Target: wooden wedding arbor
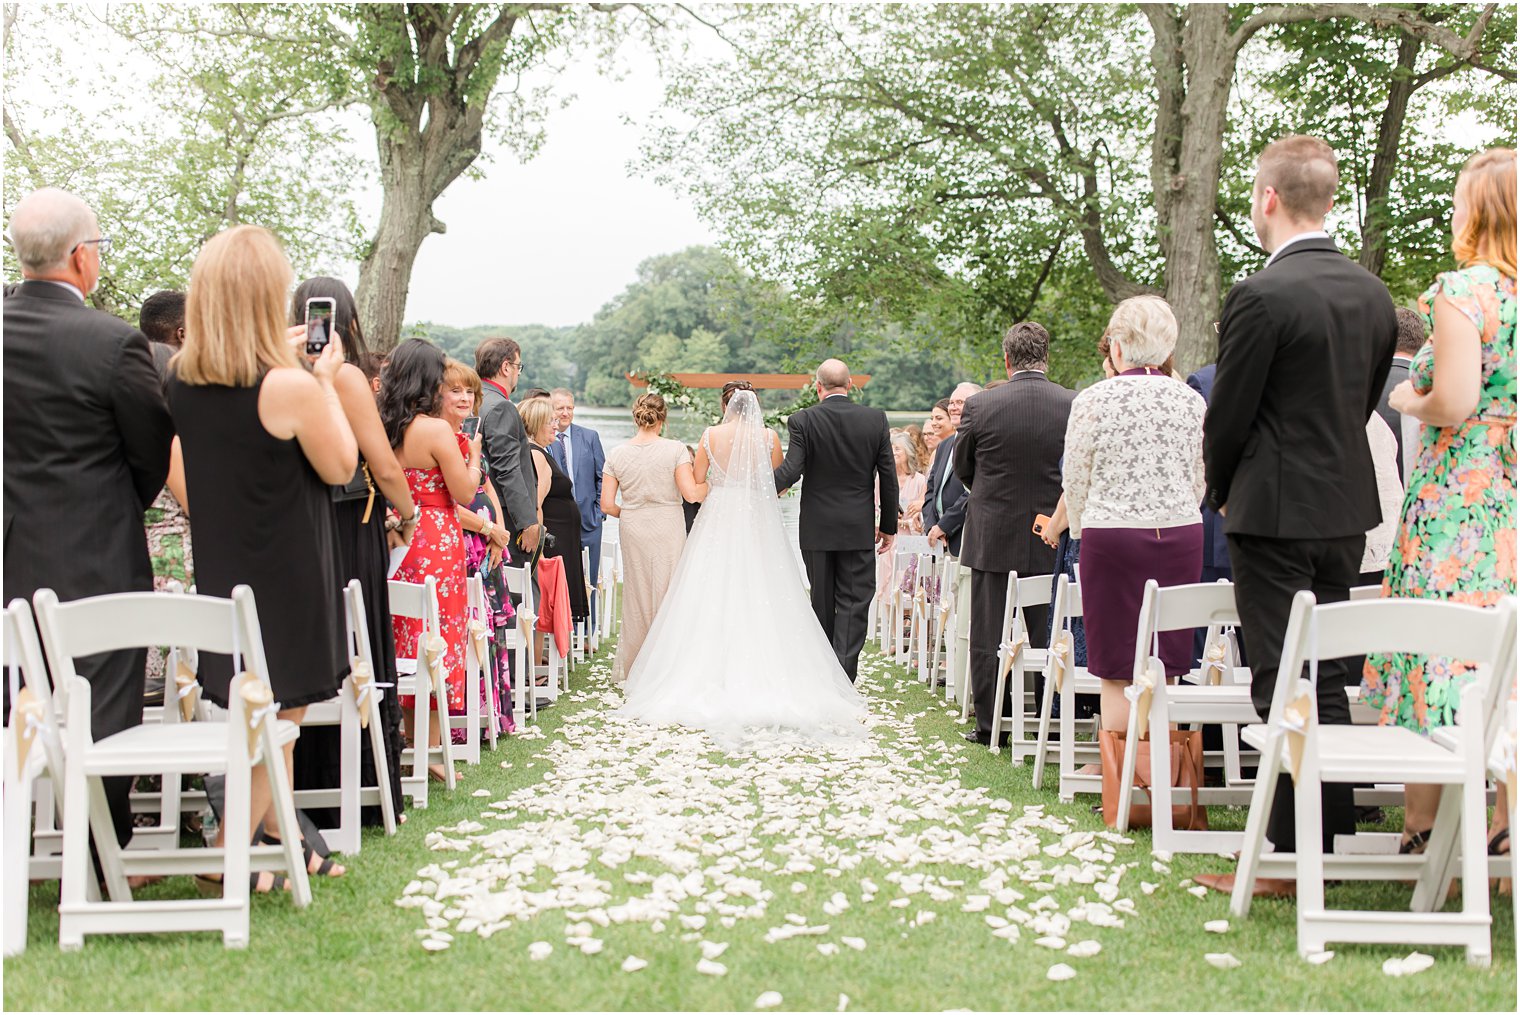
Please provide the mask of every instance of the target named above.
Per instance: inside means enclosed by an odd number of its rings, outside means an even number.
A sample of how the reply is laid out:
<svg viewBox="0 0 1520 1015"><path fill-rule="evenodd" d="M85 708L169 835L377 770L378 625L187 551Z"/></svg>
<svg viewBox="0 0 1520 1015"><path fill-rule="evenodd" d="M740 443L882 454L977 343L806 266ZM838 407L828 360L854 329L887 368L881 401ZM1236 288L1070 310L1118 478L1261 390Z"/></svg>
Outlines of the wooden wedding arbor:
<svg viewBox="0 0 1520 1015"><path fill-rule="evenodd" d="M669 375L671 379L687 388L718 390L731 380L748 380L756 390L799 390L812 382L815 378L810 374L756 374L734 373L674 373ZM626 377L630 383L638 387L648 387L648 378L634 373L626 373ZM872 375L852 374L851 379L853 387L862 388L870 381Z"/></svg>

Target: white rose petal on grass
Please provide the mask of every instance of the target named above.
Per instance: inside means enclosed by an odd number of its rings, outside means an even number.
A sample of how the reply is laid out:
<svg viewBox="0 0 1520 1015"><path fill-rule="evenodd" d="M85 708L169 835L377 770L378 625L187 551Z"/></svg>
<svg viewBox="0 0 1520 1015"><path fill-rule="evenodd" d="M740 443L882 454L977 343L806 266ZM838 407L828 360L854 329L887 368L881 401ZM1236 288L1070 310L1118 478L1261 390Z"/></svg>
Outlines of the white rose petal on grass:
<svg viewBox="0 0 1520 1015"><path fill-rule="evenodd" d="M1067 954L1079 958L1090 958L1100 953L1102 945L1096 940L1089 939L1072 944L1067 950Z"/></svg>
<svg viewBox="0 0 1520 1015"><path fill-rule="evenodd" d="M649 965L648 961L633 955L628 955L621 964L622 971L626 973L633 973L645 969Z"/></svg>
<svg viewBox="0 0 1520 1015"><path fill-rule="evenodd" d="M721 943L716 943L704 940L699 945L705 959L717 959L728 949L729 945L727 942Z"/></svg>
<svg viewBox="0 0 1520 1015"><path fill-rule="evenodd" d="M1186 889L1189 893L1200 899L1204 898L1208 895L1209 889L1202 885L1195 885Z"/></svg>
<svg viewBox="0 0 1520 1015"><path fill-rule="evenodd" d="M536 941L528 946L528 953L531 960L536 961L541 961L546 959L553 953L553 946L549 942L543 941Z"/></svg>
<svg viewBox="0 0 1520 1015"><path fill-rule="evenodd" d="M1204 957L1206 962L1216 968L1224 970L1239 968L1242 962L1229 953L1206 953Z"/></svg>
<svg viewBox="0 0 1520 1015"><path fill-rule="evenodd" d="M482 788L476 790L472 793L472 797L481 798L491 796L491 791Z"/></svg>
<svg viewBox="0 0 1520 1015"><path fill-rule="evenodd" d="M820 954L829 957L839 954L839 946L832 942L824 942L817 945L817 949Z"/></svg>
<svg viewBox="0 0 1520 1015"><path fill-rule="evenodd" d="M967 913L975 913L982 912L988 909L991 901L990 897L986 895L969 895L960 910Z"/></svg>
<svg viewBox="0 0 1520 1015"><path fill-rule="evenodd" d="M1314 965L1322 965L1332 960L1336 954L1334 951L1320 951L1307 956L1305 960Z"/></svg>
<svg viewBox="0 0 1520 1015"><path fill-rule="evenodd" d="M1065 939L1054 936L1045 936L1035 939L1034 944L1048 949L1057 950L1065 949L1067 946Z"/></svg>
<svg viewBox="0 0 1520 1015"><path fill-rule="evenodd" d="M840 993L836 1009L836 1013L841 1013L847 1010L850 1000L847 994Z"/></svg>
<svg viewBox="0 0 1520 1015"><path fill-rule="evenodd" d="M696 965L696 971L700 974L719 977L726 975L727 971L727 967L720 963L702 958Z"/></svg>
<svg viewBox="0 0 1520 1015"><path fill-rule="evenodd" d="M1141 889L1144 894L1148 896L1154 893L1160 885L1153 883L1141 881Z"/></svg>
<svg viewBox="0 0 1520 1015"><path fill-rule="evenodd" d="M1228 932L1230 924L1228 920L1220 919L1205 922L1204 927L1205 931L1217 934L1224 934Z"/></svg>
<svg viewBox="0 0 1520 1015"><path fill-rule="evenodd" d="M452 945L450 941L437 938L430 938L422 941L421 944L424 950L435 952L448 949Z"/></svg>
<svg viewBox="0 0 1520 1015"><path fill-rule="evenodd" d="M754 1003L754 1008L763 1010L777 1007L782 1003L783 999L782 995L778 992L774 991L766 991L758 996Z"/></svg>
<svg viewBox="0 0 1520 1015"><path fill-rule="evenodd" d="M862 951L866 949L867 943L863 938L848 936L843 936L840 940L845 946L857 951Z"/></svg>
<svg viewBox="0 0 1520 1015"><path fill-rule="evenodd" d="M1048 980L1059 982L1070 980L1076 976L1076 970L1072 967L1064 963L1057 963L1049 968L1046 975Z"/></svg>

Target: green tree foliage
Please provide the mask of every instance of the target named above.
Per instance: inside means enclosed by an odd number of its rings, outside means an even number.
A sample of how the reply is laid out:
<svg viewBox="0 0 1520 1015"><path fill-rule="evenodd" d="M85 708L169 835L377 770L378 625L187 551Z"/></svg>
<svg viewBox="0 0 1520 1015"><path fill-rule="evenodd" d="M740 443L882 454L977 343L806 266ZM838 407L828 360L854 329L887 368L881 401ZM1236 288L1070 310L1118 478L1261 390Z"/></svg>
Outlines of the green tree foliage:
<svg viewBox="0 0 1520 1015"><path fill-rule="evenodd" d="M510 337L520 344L523 368L518 384L520 389L539 387L549 390L561 387L574 388L577 371L572 357L571 346L577 329L573 327L555 328L537 324L509 326L491 325L460 328L426 322L409 325L403 338L420 337L435 343L448 355L473 368L475 363L475 350L487 338Z"/></svg>

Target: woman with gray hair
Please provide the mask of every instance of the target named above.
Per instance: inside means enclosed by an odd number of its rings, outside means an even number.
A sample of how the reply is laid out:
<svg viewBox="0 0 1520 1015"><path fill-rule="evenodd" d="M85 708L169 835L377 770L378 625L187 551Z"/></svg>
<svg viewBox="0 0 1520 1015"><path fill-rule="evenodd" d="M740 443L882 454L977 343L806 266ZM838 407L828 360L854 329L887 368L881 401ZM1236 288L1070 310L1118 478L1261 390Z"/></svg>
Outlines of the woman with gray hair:
<svg viewBox="0 0 1520 1015"><path fill-rule="evenodd" d="M1072 403L1065 443L1063 485L1072 539L1082 539L1079 570L1083 592L1088 671L1102 679L1101 722L1103 730L1125 730L1128 720L1128 701L1122 692L1132 676L1138 615L1146 580L1155 578L1162 587L1196 582L1202 567L1202 521L1199 505L1205 489L1201 438L1206 403L1192 390L1160 369L1175 349L1178 325L1166 302L1155 296L1138 296L1119 304L1105 332L1116 376L1081 392ZM1167 676L1180 676L1191 667L1192 631L1178 631L1160 636L1160 655Z"/></svg>

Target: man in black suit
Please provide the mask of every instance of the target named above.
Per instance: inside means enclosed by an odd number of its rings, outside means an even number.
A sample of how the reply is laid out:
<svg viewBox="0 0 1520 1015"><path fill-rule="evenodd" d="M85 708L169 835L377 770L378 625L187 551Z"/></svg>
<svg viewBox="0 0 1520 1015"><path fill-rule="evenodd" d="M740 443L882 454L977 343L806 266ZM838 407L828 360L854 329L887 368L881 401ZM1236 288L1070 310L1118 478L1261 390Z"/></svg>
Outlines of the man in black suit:
<svg viewBox="0 0 1520 1015"><path fill-rule="evenodd" d="M541 538L542 528L537 521L537 482L527 438L517 409L511 398L522 372L521 349L515 340L503 337L486 339L477 347L475 369L483 383L480 430L483 441L483 458L501 503L506 522L514 538L511 550L513 561L530 560Z"/></svg>
<svg viewBox="0 0 1520 1015"><path fill-rule="evenodd" d="M1056 566L1055 551L1031 530L1037 515L1053 512L1062 493L1060 464L1073 392L1049 380L1045 373L1049 344L1047 329L1033 321L1012 325L1002 342L1009 383L966 400L953 454L955 473L970 491L960 563L971 570L970 678L977 728L966 739L990 745L994 716L1011 701L1011 686L1002 703L994 702L999 641L1006 604L1007 574L1016 570L1022 576L1051 574ZM1030 643L1042 647L1046 644L1047 607L1039 607L1025 612Z"/></svg>
<svg viewBox="0 0 1520 1015"><path fill-rule="evenodd" d="M1418 353L1428 339L1424 319L1412 309L1400 307L1396 311L1398 331L1394 356L1379 399L1377 410L1394 434L1399 449L1398 468L1400 479L1404 480L1407 474L1406 461L1411 461L1418 446L1410 448L1406 457L1404 426L1404 416L1389 405L1389 397L1394 388L1408 378L1413 357Z"/></svg>
<svg viewBox="0 0 1520 1015"><path fill-rule="evenodd" d="M887 419L884 411L857 405L848 399L852 376L843 362L829 358L818 367L814 380L820 403L792 415L788 421L789 440L784 462L773 472L778 492L792 487L806 472L807 482L802 486L799 525L799 544L810 582L812 607L842 666L852 682L856 679L859 656L865 641L876 573L874 552L890 552L897 526L898 488ZM873 501L876 482L880 492L879 528L873 524Z"/></svg>
<svg viewBox="0 0 1520 1015"><path fill-rule="evenodd" d="M85 306L85 297L98 285L104 239L92 210L76 196L50 187L24 196L11 216L10 238L25 280L4 302L4 515L3 595L6 602L51 587L62 601L154 588L142 516L167 478L173 429L146 337L130 324ZM92 733L97 740L141 723L145 685L145 650L101 654L78 662L75 669L91 683ZM131 833L130 776L103 780L118 838L124 846Z"/></svg>
<svg viewBox="0 0 1520 1015"><path fill-rule="evenodd" d="M1244 639L1251 657L1253 702L1264 720L1270 708L1292 599L1299 590L1312 590L1320 603L1346 601L1357 578L1366 534L1382 517L1365 426L1377 404L1393 355L1397 328L1392 300L1382 282L1341 253L1322 227L1339 179L1334 151L1317 137L1291 136L1270 144L1261 154L1252 195L1252 221L1269 258L1263 269L1235 285L1226 298L1220 322L1218 369L1205 423L1204 446L1209 504L1224 516ZM1318 665L1318 715L1320 723L1345 724L1351 721L1345 688L1360 675L1343 659ZM1355 816L1349 786L1327 786L1324 795L1324 845L1330 851L1334 835L1353 833ZM1286 776L1280 781L1266 834L1280 852L1295 849L1292 783ZM1257 894L1286 894L1293 883L1259 878ZM1223 892L1233 890L1233 875L1198 877Z"/></svg>
<svg viewBox="0 0 1520 1015"><path fill-rule="evenodd" d="M960 555L968 492L954 472L953 456L958 434L953 433L941 441L935 450L929 474L923 509L923 523L928 541L956 557ZM952 426L959 428L966 400L984 389L971 382L961 382L947 399Z"/></svg>

